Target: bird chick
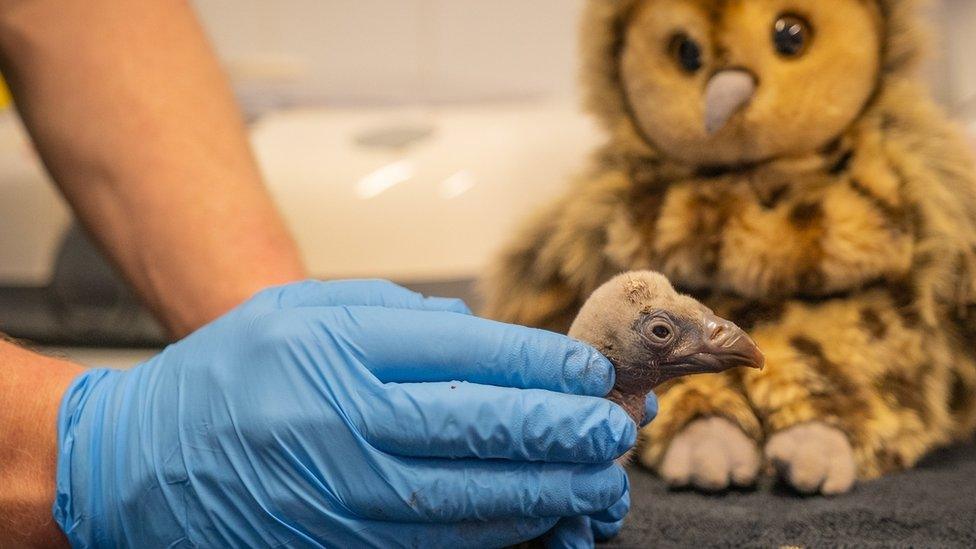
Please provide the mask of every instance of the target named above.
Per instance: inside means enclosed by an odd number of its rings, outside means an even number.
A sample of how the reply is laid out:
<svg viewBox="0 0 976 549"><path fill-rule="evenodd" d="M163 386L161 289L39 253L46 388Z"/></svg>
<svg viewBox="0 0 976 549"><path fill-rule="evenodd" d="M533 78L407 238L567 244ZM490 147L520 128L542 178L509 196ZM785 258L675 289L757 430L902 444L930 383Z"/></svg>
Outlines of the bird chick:
<svg viewBox="0 0 976 549"><path fill-rule="evenodd" d="M736 367L763 368L765 360L759 348L747 334L733 323L719 317L695 299L678 293L664 276L654 272L643 271L625 273L614 278L596 290L581 309L570 329L569 336L592 345L615 365L616 383L608 398L621 405L637 423L643 419L645 397L658 385L681 376L705 373L717 373Z"/></svg>

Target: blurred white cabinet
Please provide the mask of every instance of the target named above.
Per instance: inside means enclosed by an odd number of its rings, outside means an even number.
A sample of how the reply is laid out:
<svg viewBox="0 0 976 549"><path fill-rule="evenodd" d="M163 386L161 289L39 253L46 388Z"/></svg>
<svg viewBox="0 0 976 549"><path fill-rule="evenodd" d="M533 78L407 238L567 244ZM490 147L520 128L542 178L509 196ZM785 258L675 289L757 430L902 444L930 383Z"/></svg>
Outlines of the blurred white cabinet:
<svg viewBox="0 0 976 549"><path fill-rule="evenodd" d="M584 168L591 152L604 136L573 102L549 101L493 104L448 105L425 109L390 107L382 108L308 109L272 114L257 124L252 138L269 186L297 238L313 274L327 278L384 277L412 283L478 277L496 250L510 239L515 227L542 205L551 202Z"/></svg>

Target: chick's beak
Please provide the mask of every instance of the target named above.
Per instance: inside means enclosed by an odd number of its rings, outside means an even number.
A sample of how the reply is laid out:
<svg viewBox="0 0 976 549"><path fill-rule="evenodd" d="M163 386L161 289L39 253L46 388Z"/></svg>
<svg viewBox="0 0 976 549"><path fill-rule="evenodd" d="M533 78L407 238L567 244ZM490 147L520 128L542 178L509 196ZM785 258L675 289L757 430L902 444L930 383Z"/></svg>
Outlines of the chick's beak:
<svg viewBox="0 0 976 549"><path fill-rule="evenodd" d="M754 96L757 89L756 77L750 72L739 69L729 69L717 72L708 82L705 92L705 129L709 135L713 135L722 129L735 114L747 106Z"/></svg>
<svg viewBox="0 0 976 549"><path fill-rule="evenodd" d="M704 320L703 338L699 352L705 356L714 358L705 362L714 362L715 366L723 370L738 367L745 367L763 370L765 363L765 358L763 353L752 339L740 328L731 322L711 314L706 314Z"/></svg>
<svg viewBox="0 0 976 549"><path fill-rule="evenodd" d="M663 368L663 379L669 379L685 375L708 373L719 373L733 368L742 367L761 369L766 365L764 355L752 339L741 329L731 322L706 311L701 319L696 331L681 348L679 352Z"/></svg>

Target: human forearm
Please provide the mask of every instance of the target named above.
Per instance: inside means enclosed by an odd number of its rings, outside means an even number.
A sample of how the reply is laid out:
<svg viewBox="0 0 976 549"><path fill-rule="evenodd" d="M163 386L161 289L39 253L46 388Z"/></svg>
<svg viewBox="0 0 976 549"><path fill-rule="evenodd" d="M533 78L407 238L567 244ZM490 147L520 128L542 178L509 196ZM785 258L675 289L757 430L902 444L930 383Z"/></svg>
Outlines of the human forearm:
<svg viewBox="0 0 976 549"><path fill-rule="evenodd" d="M57 414L62 395L73 378L82 371L80 367L69 362L35 354L0 340L0 448L0 547L45 547L66 545L66 541L53 520L52 507L54 500L57 445Z"/></svg>
<svg viewBox="0 0 976 549"><path fill-rule="evenodd" d="M29 2L0 2L0 50L4 73L10 82L19 108L49 169L80 218L118 267L175 335L182 335L216 317L263 287L305 277L305 273L295 246L263 186L229 88L187 3L162 0L119 2L111 0L36 0Z"/></svg>

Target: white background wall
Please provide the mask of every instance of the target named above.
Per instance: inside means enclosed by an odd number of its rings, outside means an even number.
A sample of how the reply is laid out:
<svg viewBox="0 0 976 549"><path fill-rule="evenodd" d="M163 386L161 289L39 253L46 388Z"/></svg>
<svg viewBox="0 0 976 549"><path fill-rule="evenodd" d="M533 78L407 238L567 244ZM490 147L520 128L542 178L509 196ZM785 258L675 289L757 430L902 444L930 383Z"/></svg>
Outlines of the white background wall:
<svg viewBox="0 0 976 549"><path fill-rule="evenodd" d="M465 101L573 94L575 88L576 20L584 0L194 0L219 51L234 74L246 101L260 95L267 102L269 88L281 102L327 102L333 104ZM967 106L976 93L976 0L941 0L934 3L935 38L940 42L931 61L930 77L939 99L976 120L976 107Z"/></svg>
<svg viewBox="0 0 976 549"><path fill-rule="evenodd" d="M365 103L504 99L571 93L575 74L575 29L579 0L199 0L195 3L220 52L236 76L257 92L269 85L260 76L271 77L283 95L305 99L326 99L333 103Z"/></svg>

